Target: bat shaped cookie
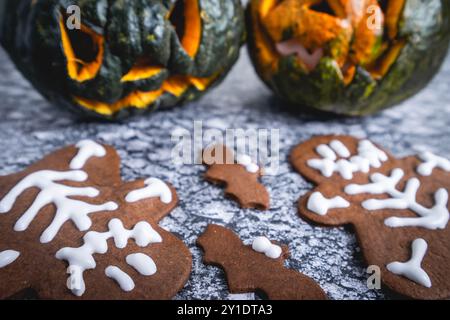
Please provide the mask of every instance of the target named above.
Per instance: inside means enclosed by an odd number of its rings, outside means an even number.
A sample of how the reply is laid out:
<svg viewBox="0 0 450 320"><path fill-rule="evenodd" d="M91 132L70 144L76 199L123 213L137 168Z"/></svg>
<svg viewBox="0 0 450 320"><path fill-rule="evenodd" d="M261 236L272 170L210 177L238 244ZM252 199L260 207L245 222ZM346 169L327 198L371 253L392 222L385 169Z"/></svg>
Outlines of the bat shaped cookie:
<svg viewBox="0 0 450 320"><path fill-rule="evenodd" d="M229 289L231 293L242 293L260 291L264 292L270 300L318 300L327 299L326 295L319 285L310 278L294 270L285 268L283 263L289 254L286 246L280 247L264 237L257 237L251 246L245 246L236 234L229 229L216 225L209 225L203 235L198 238L197 243L204 251L203 260L205 264L220 266L225 271Z"/></svg>
<svg viewBox="0 0 450 320"><path fill-rule="evenodd" d="M247 155L237 155L230 149L222 145L217 145L206 148L203 152L203 162L209 167L205 175L205 179L210 182L216 184L225 185L225 194L232 199L239 203L242 208L253 208L261 210L265 210L269 209L270 203L270 198L265 186L258 181L262 174L261 168Z"/></svg>
<svg viewBox="0 0 450 320"><path fill-rule="evenodd" d="M368 265L378 266L381 271L381 279L387 287L405 296L418 299L450 299L450 279L447 275L450 263L450 237L448 193L450 189L450 161L427 152L414 156L398 159L378 146L367 140L361 140L348 136L317 136L293 149L290 160L294 168L307 179L318 186L301 198L298 205L300 215L306 219L325 226L338 226L348 224L353 225L365 259Z"/></svg>
<svg viewBox="0 0 450 320"><path fill-rule="evenodd" d="M30 289L41 299L170 299L183 287L189 276L191 268L191 255L187 247L175 236L159 227L157 223L175 207L178 201L176 193L173 187L156 178L127 182L121 181L119 156L112 147L85 140L77 144L56 151L19 173L0 177L0 298L21 297L21 293Z"/></svg>

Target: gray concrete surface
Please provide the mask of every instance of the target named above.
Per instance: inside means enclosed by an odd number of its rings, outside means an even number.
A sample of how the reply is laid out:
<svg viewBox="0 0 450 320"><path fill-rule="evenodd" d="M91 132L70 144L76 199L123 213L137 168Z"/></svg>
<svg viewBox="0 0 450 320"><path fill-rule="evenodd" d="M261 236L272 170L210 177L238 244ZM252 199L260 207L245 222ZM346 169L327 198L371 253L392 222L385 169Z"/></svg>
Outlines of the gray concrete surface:
<svg viewBox="0 0 450 320"><path fill-rule="evenodd" d="M257 235L265 235L289 245L292 256L286 263L288 267L301 271L318 281L332 299L381 299L394 297L388 292L369 290L366 285L367 277L359 248L350 228L326 229L309 225L296 215L295 201L312 187L290 168L287 159L290 149L296 144L318 134L350 134L367 137L391 150L398 156L404 156L424 148L450 159L450 58L430 86L415 97L397 107L374 116L361 119L326 119L317 115L293 115L285 111L256 77L244 49L241 59L224 83L209 93L200 101L173 110L160 112L119 124L81 122L71 114L45 101L15 69L4 52L0 50L0 174L9 174L21 169L53 150L84 138L92 138L115 146L122 157L122 172L125 179L154 176L171 181L177 189L181 200L179 207L160 224L177 235L190 247L193 254L193 269L191 277L185 288L177 295L176 299L221 299L254 298L253 294L229 295L223 272L217 268L203 265L200 251L195 245L195 240L209 223L223 224L233 229L248 243ZM281 131L281 167L278 175L265 177L264 182L272 195L272 209L267 212L240 209L231 201L223 198L223 190L207 183L202 178L203 166L176 166L170 160L172 146L171 132L178 128L192 129L194 120L202 120L206 128L275 128Z"/></svg>

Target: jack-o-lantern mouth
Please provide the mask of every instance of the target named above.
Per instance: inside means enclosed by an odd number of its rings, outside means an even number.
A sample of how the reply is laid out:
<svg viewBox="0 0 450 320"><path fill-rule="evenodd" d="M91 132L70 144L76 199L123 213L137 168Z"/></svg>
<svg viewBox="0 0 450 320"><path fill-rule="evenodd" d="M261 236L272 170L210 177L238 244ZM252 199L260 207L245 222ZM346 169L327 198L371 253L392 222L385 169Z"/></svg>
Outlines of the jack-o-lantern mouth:
<svg viewBox="0 0 450 320"><path fill-rule="evenodd" d="M373 79L377 80L382 78L388 72L399 56L406 41L399 36L398 27L406 0L264 0L255 2L251 9L255 41L263 71L267 78L277 70L280 59L285 56L296 55L300 64L306 73L314 71L323 57L330 57L338 64L342 73L342 78L346 85L351 83L355 75L357 66L361 66L370 73Z"/></svg>
<svg viewBox="0 0 450 320"><path fill-rule="evenodd" d="M67 71L70 78L79 83L95 79L103 64L106 38L83 24L79 30L69 30L66 26L66 16L61 13L60 24L62 46L67 63ZM104 115L112 115L124 108L132 107L137 108L146 108L158 100L162 95L167 93L179 98L191 87L203 92L218 76L202 78L185 75L171 74L157 90L147 91L138 90L130 93L113 103L109 103L87 99L79 96L73 98L74 102L97 113ZM200 48L202 39L202 23L201 10L199 6L199 0L177 0L165 18L173 26L182 48L188 57L194 60ZM151 56L143 56L138 58L132 68L124 73L120 81L123 84L151 79L169 70L164 66L155 64Z"/></svg>
<svg viewBox="0 0 450 320"><path fill-rule="evenodd" d="M96 112L96 113L109 116L125 108L133 107L139 109L143 109L154 103L164 94L170 94L176 97L180 97L192 86L199 91L204 91L216 78L216 76L208 78L198 78L186 76L173 76L164 81L160 89L151 91L135 91L114 103L106 103L87 99L80 97L74 97L74 101L78 104L88 109Z"/></svg>

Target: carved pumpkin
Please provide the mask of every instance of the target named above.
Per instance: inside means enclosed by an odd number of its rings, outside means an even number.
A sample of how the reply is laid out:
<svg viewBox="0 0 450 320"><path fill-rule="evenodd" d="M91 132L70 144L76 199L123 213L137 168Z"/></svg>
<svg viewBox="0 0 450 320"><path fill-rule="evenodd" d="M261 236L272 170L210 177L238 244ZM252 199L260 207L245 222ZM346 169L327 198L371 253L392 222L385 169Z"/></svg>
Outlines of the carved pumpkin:
<svg viewBox="0 0 450 320"><path fill-rule="evenodd" d="M238 0L207 1L203 0L127 0L108 1L104 0L76 1L6 0L3 19L0 23L0 40L21 71L45 96L59 104L71 106L76 110L86 111L90 114L107 118L118 118L143 110L170 107L196 98L224 77L237 59L244 36L244 23L242 6ZM74 17L69 8L76 4L80 9L80 29L73 29L70 24Z"/></svg>
<svg viewBox="0 0 450 320"><path fill-rule="evenodd" d="M437 71L446 55L449 42L450 14L450 3L445 0L418 1L411 0L252 0L248 8L249 42L251 57L258 73L265 83L279 96L288 102L299 107L305 106L331 112L349 115L362 115L369 114L394 105L415 94L426 85Z"/></svg>

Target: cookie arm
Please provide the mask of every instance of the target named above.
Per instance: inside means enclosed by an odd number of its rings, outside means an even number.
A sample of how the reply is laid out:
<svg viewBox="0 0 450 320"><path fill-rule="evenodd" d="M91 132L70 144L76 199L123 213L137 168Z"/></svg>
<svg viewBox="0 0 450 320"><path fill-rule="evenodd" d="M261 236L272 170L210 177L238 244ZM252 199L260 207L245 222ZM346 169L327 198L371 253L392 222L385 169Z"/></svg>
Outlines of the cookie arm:
<svg viewBox="0 0 450 320"><path fill-rule="evenodd" d="M121 205L121 209L132 215L138 214L138 218L146 220L151 219L156 223L169 214L177 205L179 200L175 188L170 184L156 178L148 178L150 179L136 181L125 184L122 188L119 196Z"/></svg>
<svg viewBox="0 0 450 320"><path fill-rule="evenodd" d="M351 203L349 197L342 193L333 190L333 186L324 184L301 197L297 204L299 215L303 218L314 223L325 226L339 226L349 224L355 224L363 213L359 205L352 209L355 205Z"/></svg>

